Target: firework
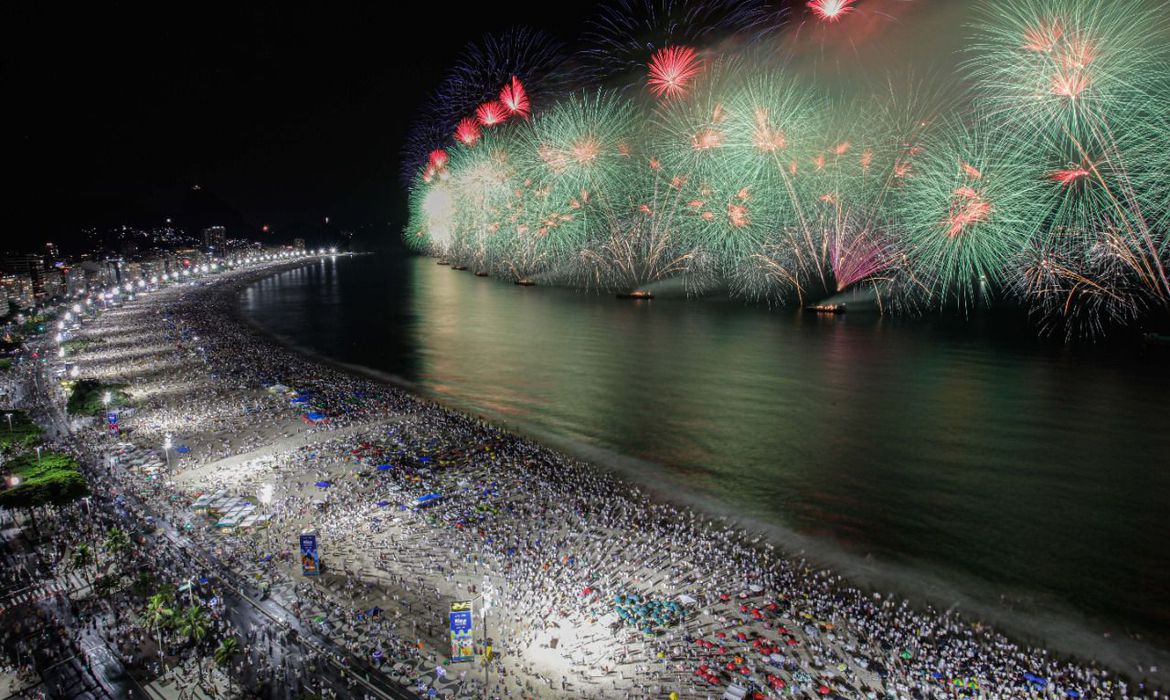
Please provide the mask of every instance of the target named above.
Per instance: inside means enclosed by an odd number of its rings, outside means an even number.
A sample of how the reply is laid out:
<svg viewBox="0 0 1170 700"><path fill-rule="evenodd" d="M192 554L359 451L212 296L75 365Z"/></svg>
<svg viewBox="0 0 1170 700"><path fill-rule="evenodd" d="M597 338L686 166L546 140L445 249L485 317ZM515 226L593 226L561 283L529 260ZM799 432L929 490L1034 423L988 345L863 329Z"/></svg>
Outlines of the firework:
<svg viewBox="0 0 1170 700"><path fill-rule="evenodd" d="M459 121L455 129L454 136L456 141L465 146L472 146L479 140L481 133L479 126L476 120L470 117L465 117Z"/></svg>
<svg viewBox="0 0 1170 700"><path fill-rule="evenodd" d="M587 74L592 82L612 84L623 88L635 86L640 82L655 53L668 47L712 46L731 37L749 40L765 35L779 26L780 13L762 0L614 0L602 6L598 16L591 21L583 39L588 48L581 57Z"/></svg>
<svg viewBox="0 0 1170 700"><path fill-rule="evenodd" d="M622 201L635 129L635 113L631 103L610 93L599 91L570 96L535 116L521 135L523 142L517 152L522 178L529 183L528 190L539 199L530 203L529 209L536 217L524 234L548 265L563 265L574 258L586 240L595 236L604 216Z"/></svg>
<svg viewBox="0 0 1170 700"><path fill-rule="evenodd" d="M983 7L967 66L978 82L979 96L990 110L989 117L1041 134L1049 128L1079 128L1086 123L1100 125L1112 116L1165 93L1165 48L1163 11L1155 2L1097 2L1093 0L1016 0L1012 2L987 2Z"/></svg>
<svg viewBox="0 0 1170 700"><path fill-rule="evenodd" d="M700 73L701 65L697 52L692 48L684 46L671 46L660 49L654 53L649 64L648 86L655 96L661 98L674 98L684 96L688 92L695 77Z"/></svg>
<svg viewBox="0 0 1170 700"><path fill-rule="evenodd" d="M820 20L828 22L835 22L840 20L844 16L852 12L856 0L810 0L807 5L814 15Z"/></svg>
<svg viewBox="0 0 1170 700"><path fill-rule="evenodd" d="M473 115L480 104L497 98L506 103L501 89L513 84L520 85L530 109L531 101L551 100L575 84L575 75L564 63L565 55L561 43L542 32L526 28L514 28L497 35L488 35L466 47L454 65L444 76L439 86L424 102L416 117L403 151L401 176L404 183L411 182L426 165L426 154L435 148L448 145L458 123L469 115Z"/></svg>
<svg viewBox="0 0 1170 700"><path fill-rule="evenodd" d="M510 115L517 116L521 118L528 118L531 112L531 106L526 92L522 84L515 75L502 89L499 96L499 101L505 108Z"/></svg>
<svg viewBox="0 0 1170 700"><path fill-rule="evenodd" d="M482 127L493 127L503 123L507 118L508 112L505 106L498 101L493 100L484 103L479 106L476 111L476 120Z"/></svg>
<svg viewBox="0 0 1170 700"><path fill-rule="evenodd" d="M677 277L693 292L717 283L737 295L802 302L860 287L872 288L883 307L968 304L1012 291L1045 332L1094 333L1170 305L1170 197L1163 186L1170 158L1163 28L1153 0L1106 4L1081 0L1021 0L983 5L967 66L974 92L960 96L921 88L878 90L866 83L825 85L795 76L780 57L749 41L776 26L762 2L629 0L608 5L589 29L590 51L583 56L593 75L619 88L646 85L629 100L605 89L555 90L548 42L515 31L472 47L448 76L408 138L403 163L411 162L410 221L404 234L410 247L517 280L572 283L625 291ZM872 8L852 0L810 0L805 6L824 26Z"/></svg>
<svg viewBox="0 0 1170 700"><path fill-rule="evenodd" d="M963 305L972 302L980 291L1003 283L1028 246L1032 244L1038 225L1034 212L1042 198L1040 173L1008 138L990 131L959 124L939 129L927 143L912 175L906 179L896 205L897 220L902 222L897 243L905 260L907 278L937 304L957 299Z"/></svg>

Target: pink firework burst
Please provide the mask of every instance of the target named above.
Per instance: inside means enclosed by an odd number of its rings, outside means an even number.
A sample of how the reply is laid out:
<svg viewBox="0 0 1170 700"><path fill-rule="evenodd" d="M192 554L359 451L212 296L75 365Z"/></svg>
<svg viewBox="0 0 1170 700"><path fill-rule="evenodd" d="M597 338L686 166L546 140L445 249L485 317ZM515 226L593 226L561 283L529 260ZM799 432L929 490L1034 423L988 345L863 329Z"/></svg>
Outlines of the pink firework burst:
<svg viewBox="0 0 1170 700"><path fill-rule="evenodd" d="M1090 174L1090 171L1082 167L1074 167L1072 168L1060 169L1050 172L1047 177L1050 180L1058 183L1067 188Z"/></svg>
<svg viewBox="0 0 1170 700"><path fill-rule="evenodd" d="M465 117L458 122L455 133L455 139L459 142L467 146L474 145L480 138L481 132L476 120L470 117Z"/></svg>
<svg viewBox="0 0 1170 700"><path fill-rule="evenodd" d="M485 127L492 127L504 122L507 118L508 114L503 104L494 100L483 103L476 109L476 118L479 124Z"/></svg>
<svg viewBox="0 0 1170 700"><path fill-rule="evenodd" d="M693 79L701 72L701 62L695 49L685 46L670 46L658 50L654 53L649 64L648 86L655 96L663 99L686 96Z"/></svg>
<svg viewBox="0 0 1170 700"><path fill-rule="evenodd" d="M815 16L821 21L830 22L835 22L841 19L845 15L851 13L856 0L810 0L807 5Z"/></svg>
<svg viewBox="0 0 1170 700"><path fill-rule="evenodd" d="M522 83L513 75L510 82L503 87L499 96L499 101L511 115L527 118L531 112L530 102Z"/></svg>

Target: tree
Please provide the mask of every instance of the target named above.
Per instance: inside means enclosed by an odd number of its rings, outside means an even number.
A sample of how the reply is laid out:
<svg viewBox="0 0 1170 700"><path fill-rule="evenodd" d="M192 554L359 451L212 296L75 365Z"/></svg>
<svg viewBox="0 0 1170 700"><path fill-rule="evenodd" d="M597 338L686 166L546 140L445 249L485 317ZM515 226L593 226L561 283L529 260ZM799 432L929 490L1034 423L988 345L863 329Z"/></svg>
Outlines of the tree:
<svg viewBox="0 0 1170 700"><path fill-rule="evenodd" d="M130 396L123 390L129 385L123 384L105 384L94 379L82 379L73 383L67 405L67 412L73 415L103 415L108 407L118 407L128 405ZM111 395L108 406L105 401L105 396L107 392Z"/></svg>
<svg viewBox="0 0 1170 700"><path fill-rule="evenodd" d="M235 656L240 652L239 643L235 637L229 637L222 640L214 652L214 660L217 665L224 669L228 679L228 695L231 696L232 686L232 674L230 665Z"/></svg>
<svg viewBox="0 0 1170 700"><path fill-rule="evenodd" d="M72 559L74 567L83 570L93 563L93 551L87 543L80 543L73 551Z"/></svg>
<svg viewBox="0 0 1170 700"><path fill-rule="evenodd" d="M165 671L165 652L162 639L162 632L163 626L168 624L173 620L174 610L168 606L170 601L166 595L161 592L151 596L148 600L144 617L147 625L155 629L158 647Z"/></svg>
<svg viewBox="0 0 1170 700"><path fill-rule="evenodd" d="M52 452L46 452L38 456L26 453L4 464L0 471L6 475L6 488L0 489L0 507L23 510L31 514L35 528L35 509L48 505L64 505L89 495L90 491L85 478L78 470L78 463L69 455Z"/></svg>
<svg viewBox="0 0 1170 700"><path fill-rule="evenodd" d="M39 426L30 419L24 411L7 410L0 413L0 451L6 451L30 447L39 441L42 431Z"/></svg>
<svg viewBox="0 0 1170 700"><path fill-rule="evenodd" d="M202 656L198 648L205 638L210 628L210 623L206 613L202 608L192 605L187 608L179 619L177 625L180 633L188 638L196 648L196 661L200 684L203 685L202 664Z"/></svg>
<svg viewBox="0 0 1170 700"><path fill-rule="evenodd" d="M104 547L112 556L117 557L129 548L131 542L126 532L117 527L111 527L105 538Z"/></svg>

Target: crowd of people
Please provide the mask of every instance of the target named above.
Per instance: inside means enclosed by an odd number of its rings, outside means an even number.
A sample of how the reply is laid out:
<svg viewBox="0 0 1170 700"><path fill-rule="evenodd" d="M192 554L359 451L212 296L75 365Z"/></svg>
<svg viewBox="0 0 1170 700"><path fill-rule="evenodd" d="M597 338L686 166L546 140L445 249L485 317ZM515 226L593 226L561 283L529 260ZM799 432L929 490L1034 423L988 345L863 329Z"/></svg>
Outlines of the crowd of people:
<svg viewBox="0 0 1170 700"><path fill-rule="evenodd" d="M62 541L95 540L127 510L137 523L158 519L213 556L215 582L200 595L224 601L235 587L267 597L290 617L273 631L233 625L227 613L217 623L246 641L252 683L293 684L289 655L276 654L270 634L288 642L289 630L303 629L328 640L335 663L361 662L405 688L451 697L493 697L721 697L728 687L749 697L1040 697L1163 698L1154 667L1121 673L1017 643L992 628L957 614L863 590L833 572L784 554L731 524L652 497L615 475L463 414L276 345L237 315L237 292L256 276L240 274L215 284L165 289L108 312L82 331L98 340L77 358L87 377L127 384L134 410L123 412L116 437L100 426L71 432L59 445L82 458L100 502L92 510L62 517ZM113 597L73 613L103 620L118 654L131 665L153 658L151 632L129 602ZM170 538L154 537L157 546L136 548L127 568L179 584L191 571L191 556ZM218 527L217 515L190 508L197 497L221 492L245 498L268 517L263 527ZM471 601L477 619L473 662L453 661L447 614L458 601ZM319 575L303 576L298 537L304 531L316 532L321 558Z"/></svg>

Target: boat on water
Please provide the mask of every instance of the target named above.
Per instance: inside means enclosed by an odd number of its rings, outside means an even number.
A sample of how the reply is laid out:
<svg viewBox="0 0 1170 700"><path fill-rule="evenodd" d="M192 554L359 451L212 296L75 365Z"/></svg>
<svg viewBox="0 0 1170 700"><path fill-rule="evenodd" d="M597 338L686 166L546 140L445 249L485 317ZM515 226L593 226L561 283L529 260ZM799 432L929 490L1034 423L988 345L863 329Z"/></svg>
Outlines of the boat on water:
<svg viewBox="0 0 1170 700"><path fill-rule="evenodd" d="M526 278L522 279L516 280L515 279L514 284L520 286L535 286L536 283Z"/></svg>
<svg viewBox="0 0 1170 700"><path fill-rule="evenodd" d="M805 307L805 312L828 314L840 314L846 312L846 304L842 303L840 304L821 304L809 305Z"/></svg>
<svg viewBox="0 0 1170 700"><path fill-rule="evenodd" d="M489 276L489 273L485 271L477 271L473 274L478 277L485 277Z"/></svg>
<svg viewBox="0 0 1170 700"><path fill-rule="evenodd" d="M468 269L469 268L465 265L452 265L451 268L453 270L460 271L464 271Z"/></svg>
<svg viewBox="0 0 1170 700"><path fill-rule="evenodd" d="M615 296L619 299L652 300L654 296L650 291L639 289L628 292L619 293Z"/></svg>
<svg viewBox="0 0 1170 700"><path fill-rule="evenodd" d="M438 265L443 265L445 266L450 264L447 260L443 259L441 259L436 261L437 266Z"/></svg>

